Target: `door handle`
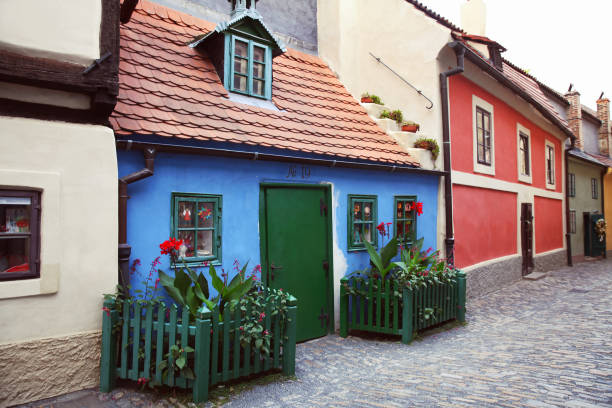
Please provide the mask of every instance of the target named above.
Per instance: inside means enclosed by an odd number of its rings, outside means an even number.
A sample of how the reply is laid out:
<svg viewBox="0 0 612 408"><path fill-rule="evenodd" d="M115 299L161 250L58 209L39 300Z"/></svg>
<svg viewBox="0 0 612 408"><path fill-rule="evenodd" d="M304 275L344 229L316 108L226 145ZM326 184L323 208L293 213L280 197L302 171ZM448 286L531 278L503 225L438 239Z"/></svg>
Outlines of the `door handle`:
<svg viewBox="0 0 612 408"><path fill-rule="evenodd" d="M271 263L270 267L271 271L271 280L273 281L275 278L274 271L283 268L282 266L277 266L273 264L275 263Z"/></svg>

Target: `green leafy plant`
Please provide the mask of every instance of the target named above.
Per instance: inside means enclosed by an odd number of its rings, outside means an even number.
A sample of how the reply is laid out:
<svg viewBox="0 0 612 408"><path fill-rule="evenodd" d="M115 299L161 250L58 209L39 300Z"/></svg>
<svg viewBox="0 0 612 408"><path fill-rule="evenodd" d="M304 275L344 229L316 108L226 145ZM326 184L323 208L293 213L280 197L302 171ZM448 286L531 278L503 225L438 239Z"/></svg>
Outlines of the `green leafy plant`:
<svg viewBox="0 0 612 408"><path fill-rule="evenodd" d="M170 346L169 351L165 356L165 360L163 360L158 364L158 368L162 371L162 376L166 378L170 369L178 376L182 376L191 380L196 379L192 369L188 364L188 354L192 353L196 350L188 346L181 347L180 342L176 342L178 343Z"/></svg>
<svg viewBox="0 0 612 408"><path fill-rule="evenodd" d="M371 100L371 103L376 103L374 104L382 105L384 104L379 96L378 96L374 94L370 94L366 92L361 95L362 101L363 102L365 102L364 99L367 100L367 99Z"/></svg>
<svg viewBox="0 0 612 408"><path fill-rule="evenodd" d="M403 115L401 111L402 110L397 109L397 110L390 111L386 110L383 110L380 115L379 118L386 118L394 120L396 122L401 125L403 121Z"/></svg>
<svg viewBox="0 0 612 408"><path fill-rule="evenodd" d="M272 334L269 330L265 329L266 318L272 318L273 316L280 315L279 335L284 334L287 320L287 315L289 295L281 289L264 288L260 281L256 281L252 289L238 301L232 301L231 308L239 307L242 313L244 313L243 324L239 327L241 344L244 346L252 345L258 350L266 355L270 354L270 347ZM270 315L266 316L266 305L272 305L269 311Z"/></svg>
<svg viewBox="0 0 612 408"><path fill-rule="evenodd" d="M414 144L415 147L419 148L423 148L431 151L432 159L436 160L439 154L439 146L436 140L435 139L425 138L421 138L417 140L416 140Z"/></svg>
<svg viewBox="0 0 612 408"><path fill-rule="evenodd" d="M392 279L396 281L402 286L412 288L425 287L433 283L447 283L453 281L456 276L456 271L448 265L444 259L439 258L439 251L432 251L432 247L422 252L422 247L424 239L420 238L409 248L401 248L400 255L401 261L393 263L398 267L394 270Z"/></svg>

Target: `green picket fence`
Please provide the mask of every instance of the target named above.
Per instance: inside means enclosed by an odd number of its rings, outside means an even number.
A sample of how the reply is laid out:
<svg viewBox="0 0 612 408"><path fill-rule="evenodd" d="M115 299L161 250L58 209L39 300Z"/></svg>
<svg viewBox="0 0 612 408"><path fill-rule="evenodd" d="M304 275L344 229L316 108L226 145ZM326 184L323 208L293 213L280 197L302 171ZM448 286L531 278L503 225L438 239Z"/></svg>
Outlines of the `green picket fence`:
<svg viewBox="0 0 612 408"><path fill-rule="evenodd" d="M431 285L414 290L397 287L395 283L389 281L375 280L369 280L361 278L345 278L341 279L340 296L340 337L346 337L350 329L397 335L402 335L402 343L409 343L413 338L414 332L423 329L454 319L465 322L466 278L464 272L458 272L457 279L453 283ZM351 287L355 291L348 291L347 286ZM395 295L396 292L401 294L401 298Z"/></svg>
<svg viewBox="0 0 612 408"><path fill-rule="evenodd" d="M198 311L195 324L189 325L189 308L185 307L181 310L175 305L167 307L163 304L150 305L124 302L121 311L115 310L114 300L105 300L104 306L108 312L103 312L100 390L109 393L114 387L117 378L135 380L146 378L159 384L193 390L193 399L196 403L208 400L208 386L274 369L282 369L285 375L293 375L295 371L296 326L297 300L291 296L288 307L284 333L281 333L279 314L271 316L271 303L266 306L265 328L273 334L269 355L261 353L253 347L241 345L239 327L243 324L240 309L236 307L233 314L229 307L224 309L222 322L220 322L218 308L211 312L205 305ZM196 350L188 355L188 365L192 367L195 377L194 381L177 374L170 368L165 376L159 367L171 347L179 342L181 347L188 346ZM168 366L172 366L171 356Z"/></svg>

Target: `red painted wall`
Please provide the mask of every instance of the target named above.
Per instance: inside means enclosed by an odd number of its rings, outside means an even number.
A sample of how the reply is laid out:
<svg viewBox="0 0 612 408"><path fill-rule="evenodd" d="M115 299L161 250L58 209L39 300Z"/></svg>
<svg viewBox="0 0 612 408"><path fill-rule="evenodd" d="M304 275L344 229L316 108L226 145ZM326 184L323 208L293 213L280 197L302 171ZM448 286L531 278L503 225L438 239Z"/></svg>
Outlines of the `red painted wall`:
<svg viewBox="0 0 612 408"><path fill-rule="evenodd" d="M563 210L562 201L558 200L535 196L534 201L535 250L536 254L556 249L563 248Z"/></svg>
<svg viewBox="0 0 612 408"><path fill-rule="evenodd" d="M517 197L514 193L457 185L453 185L454 226L455 230L455 263L460 268L478 263L487 260L517 253Z"/></svg>
<svg viewBox="0 0 612 408"><path fill-rule="evenodd" d="M493 105L494 110L493 119L494 128L495 178L518 183L517 144L517 122L529 129L531 133L532 186L545 189L545 155L544 150L545 140L549 140L555 144L556 191L562 192L561 164L562 158L561 141L552 135L538 127L504 102L494 96L461 75L456 75L449 78L450 121L452 149L452 170L484 175L473 171L473 123L476 119L472 117L472 95L475 95Z"/></svg>

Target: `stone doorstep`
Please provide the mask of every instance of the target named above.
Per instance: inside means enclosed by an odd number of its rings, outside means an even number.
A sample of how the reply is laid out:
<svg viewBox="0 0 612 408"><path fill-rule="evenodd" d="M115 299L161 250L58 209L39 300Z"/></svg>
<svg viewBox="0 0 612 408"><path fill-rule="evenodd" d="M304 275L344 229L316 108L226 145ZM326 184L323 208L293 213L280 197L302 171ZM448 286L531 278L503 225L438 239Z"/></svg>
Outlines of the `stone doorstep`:
<svg viewBox="0 0 612 408"><path fill-rule="evenodd" d="M523 275L523 279L528 280L538 280L543 278L547 276L547 273L541 272L533 272L529 274L524 276Z"/></svg>

